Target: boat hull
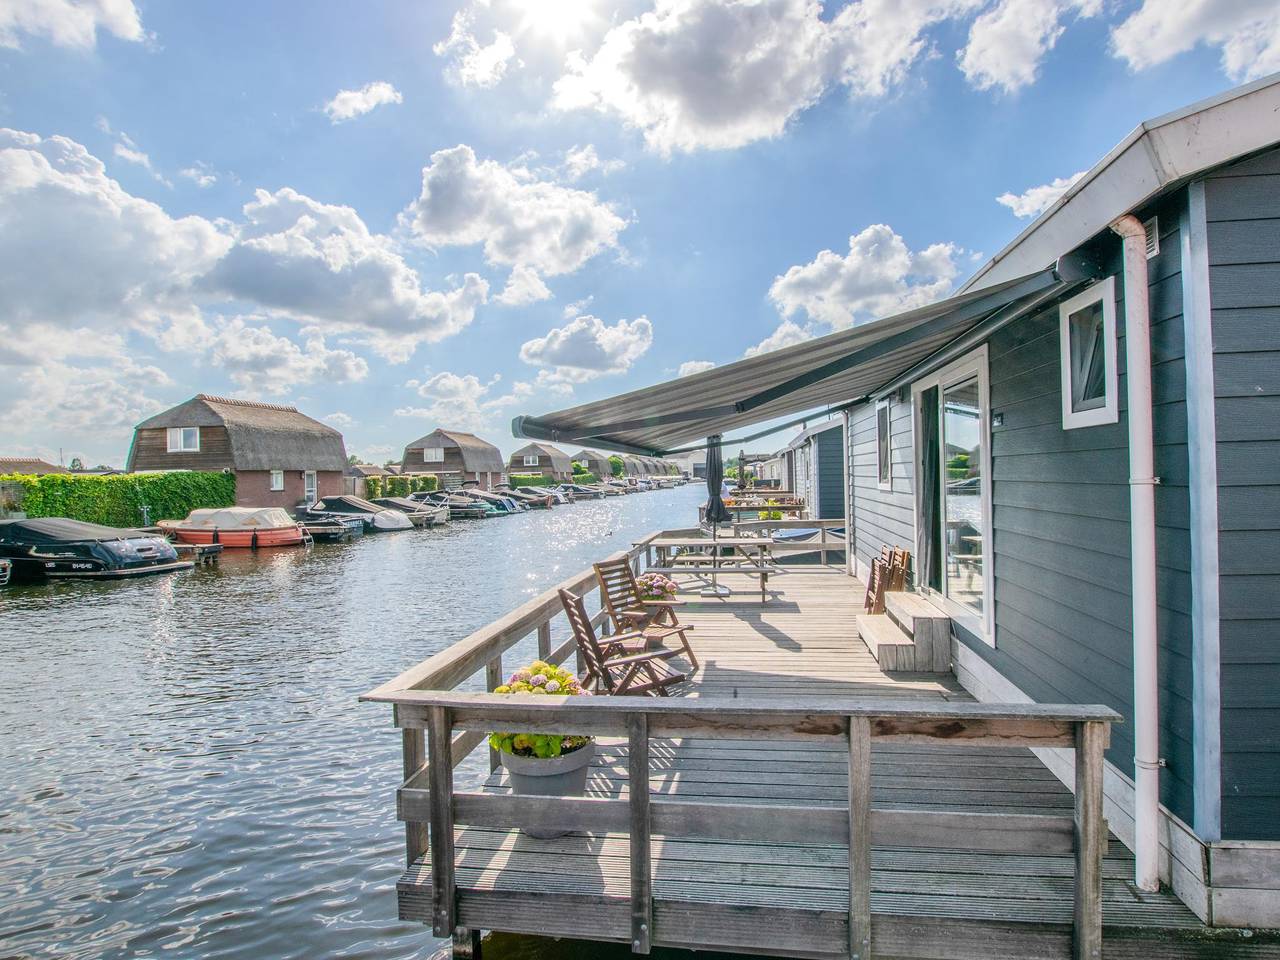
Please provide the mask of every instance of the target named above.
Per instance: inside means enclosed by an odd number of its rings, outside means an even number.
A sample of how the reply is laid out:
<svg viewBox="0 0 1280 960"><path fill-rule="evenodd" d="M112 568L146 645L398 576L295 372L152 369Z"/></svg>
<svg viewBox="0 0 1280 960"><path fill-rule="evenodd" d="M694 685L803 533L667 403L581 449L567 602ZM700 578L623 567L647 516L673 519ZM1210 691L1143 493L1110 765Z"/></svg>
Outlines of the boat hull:
<svg viewBox="0 0 1280 960"><path fill-rule="evenodd" d="M300 527L275 528L243 530L194 529L162 524L160 525L178 541L187 544L199 545L219 543L225 548L242 548L251 549L302 545L305 541L305 534Z"/></svg>

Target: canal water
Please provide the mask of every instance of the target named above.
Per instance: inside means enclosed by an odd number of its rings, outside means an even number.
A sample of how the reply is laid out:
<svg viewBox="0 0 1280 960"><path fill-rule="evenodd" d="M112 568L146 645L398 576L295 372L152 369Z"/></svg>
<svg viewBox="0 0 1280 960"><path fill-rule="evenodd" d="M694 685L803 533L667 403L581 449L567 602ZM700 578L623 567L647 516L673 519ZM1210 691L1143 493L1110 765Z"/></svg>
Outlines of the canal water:
<svg viewBox="0 0 1280 960"><path fill-rule="evenodd" d="M651 530L695 525L705 486L690 486L424 530L372 535L347 544L281 551L230 551L212 568L118 583L71 582L0 589L0 957L112 960L116 958L404 958L429 956L435 946L429 928L397 922L394 884L403 862L403 827L395 820L393 794L400 778L400 745L386 706L356 703L357 696ZM487 943L486 957L555 958L602 956L597 948L510 937ZM487 752L478 750L457 775L463 786L487 773Z"/></svg>

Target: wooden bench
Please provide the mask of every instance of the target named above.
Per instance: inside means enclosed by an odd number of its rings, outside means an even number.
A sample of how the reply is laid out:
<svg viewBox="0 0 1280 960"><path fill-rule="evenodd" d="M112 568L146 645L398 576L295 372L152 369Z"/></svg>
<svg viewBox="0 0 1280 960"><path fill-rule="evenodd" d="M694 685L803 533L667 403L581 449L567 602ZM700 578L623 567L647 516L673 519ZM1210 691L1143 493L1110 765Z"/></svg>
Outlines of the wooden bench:
<svg viewBox="0 0 1280 960"><path fill-rule="evenodd" d="M725 558L721 558L722 565L714 567L709 562L685 562L685 558L681 557L678 562L647 568L646 572L654 572L666 575L691 575L705 583L713 574L717 577L728 575L746 575L759 577L761 600L763 604L768 602L768 579L771 574L779 574L786 571L775 566L759 564L751 565L724 565Z"/></svg>

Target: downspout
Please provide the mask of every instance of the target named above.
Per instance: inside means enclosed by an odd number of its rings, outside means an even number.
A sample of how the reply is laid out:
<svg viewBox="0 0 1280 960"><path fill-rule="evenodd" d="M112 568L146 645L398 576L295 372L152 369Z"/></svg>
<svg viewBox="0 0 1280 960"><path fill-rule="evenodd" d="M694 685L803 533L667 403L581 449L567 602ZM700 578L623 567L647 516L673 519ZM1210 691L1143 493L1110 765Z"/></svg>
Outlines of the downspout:
<svg viewBox="0 0 1280 960"><path fill-rule="evenodd" d="M1153 891L1159 888L1158 804L1160 762L1158 728L1157 617L1156 545L1153 432L1148 274L1146 251L1146 229L1136 217L1128 214L1111 223L1111 229L1123 239L1130 503L1133 645L1135 773L1135 884L1142 890Z"/></svg>

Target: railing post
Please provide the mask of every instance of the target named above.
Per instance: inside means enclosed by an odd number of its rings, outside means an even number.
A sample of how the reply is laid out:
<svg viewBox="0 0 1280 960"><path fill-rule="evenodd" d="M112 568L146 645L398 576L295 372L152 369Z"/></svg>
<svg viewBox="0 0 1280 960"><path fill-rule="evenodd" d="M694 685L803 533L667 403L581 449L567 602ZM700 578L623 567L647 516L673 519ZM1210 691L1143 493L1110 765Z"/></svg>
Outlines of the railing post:
<svg viewBox="0 0 1280 960"><path fill-rule="evenodd" d="M545 661L551 655L551 627L549 619L539 625L537 631L537 640L538 658Z"/></svg>
<svg viewBox="0 0 1280 960"><path fill-rule="evenodd" d="M452 718L448 708L432 705L428 710L427 736L429 753L430 821L430 838L432 881L433 931L437 937L453 937L455 926L456 900L452 796L453 792L452 735Z"/></svg>
<svg viewBox="0 0 1280 960"><path fill-rule="evenodd" d="M647 713L637 712L627 716L629 739L628 768L630 804L630 848L631 926L632 952L646 955L650 952L652 933L652 884L650 836L649 769L649 747Z"/></svg>
<svg viewBox="0 0 1280 960"><path fill-rule="evenodd" d="M1101 864L1106 840L1102 813L1103 797L1102 774L1106 724L1097 721L1076 723L1074 820L1075 874L1073 960L1100 960L1102 953Z"/></svg>
<svg viewBox="0 0 1280 960"><path fill-rule="evenodd" d="M493 692L502 682L502 656L500 652L486 664L486 688L488 692ZM490 747L489 752L490 773L494 772L498 769L500 762L498 751Z"/></svg>
<svg viewBox="0 0 1280 960"><path fill-rule="evenodd" d="M871 920L870 897L871 855L871 750L870 723L867 717L851 716L849 720L848 744L849 774L849 952L850 960L869 960L871 953Z"/></svg>
<svg viewBox="0 0 1280 960"><path fill-rule="evenodd" d="M820 522L820 564L825 567L828 561L827 546L827 527Z"/></svg>
<svg viewBox="0 0 1280 960"><path fill-rule="evenodd" d="M426 763L426 748L424 732L420 729L408 728L402 730L403 773L406 781L421 770ZM428 827L426 823L407 820L405 824L407 865L411 865L425 854L428 848Z"/></svg>

